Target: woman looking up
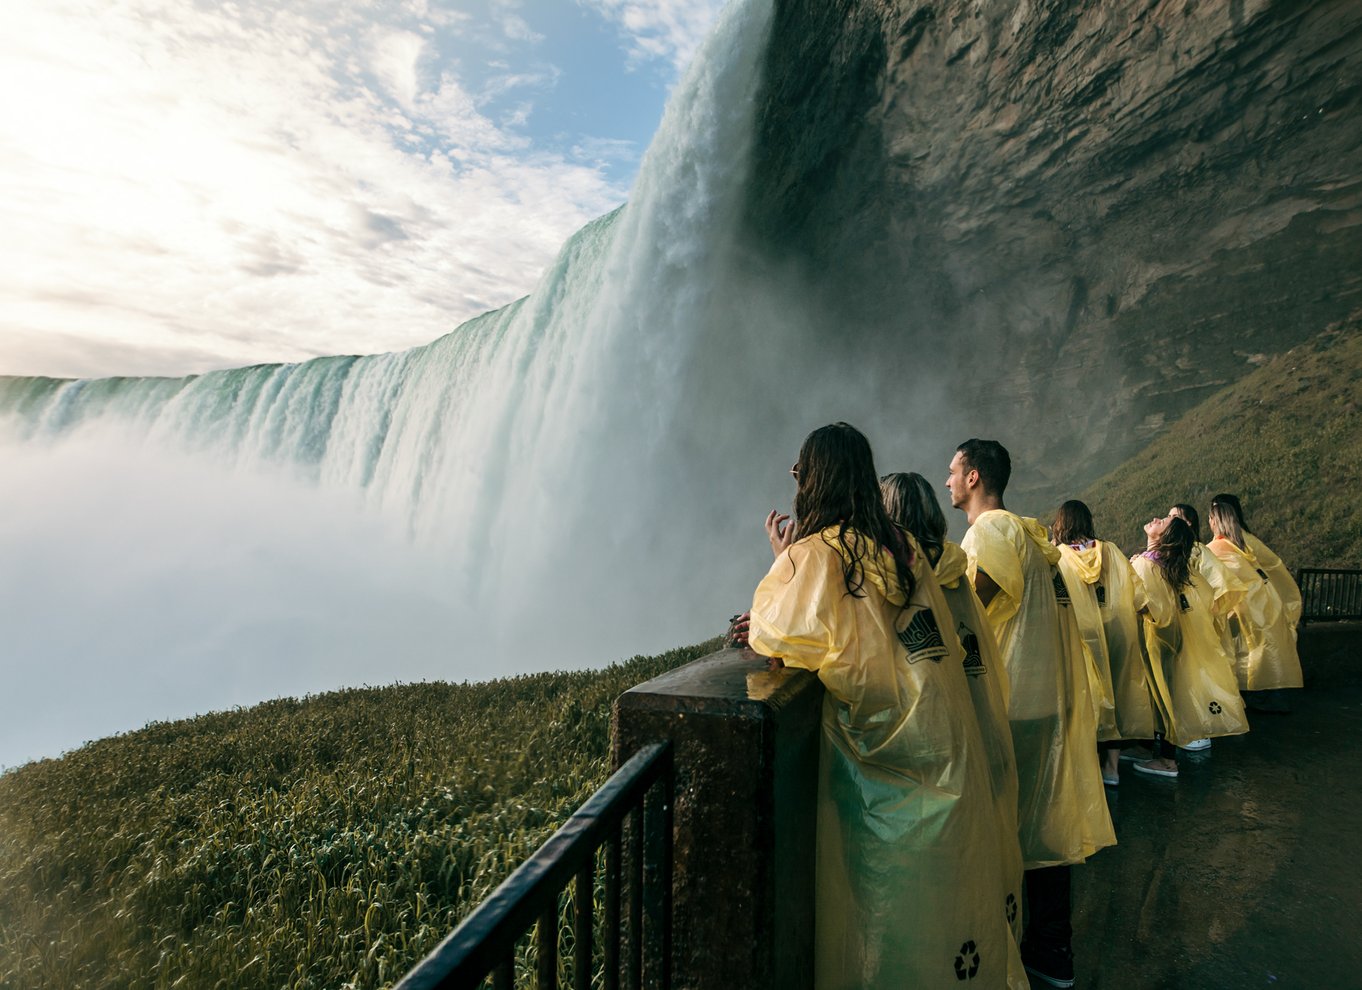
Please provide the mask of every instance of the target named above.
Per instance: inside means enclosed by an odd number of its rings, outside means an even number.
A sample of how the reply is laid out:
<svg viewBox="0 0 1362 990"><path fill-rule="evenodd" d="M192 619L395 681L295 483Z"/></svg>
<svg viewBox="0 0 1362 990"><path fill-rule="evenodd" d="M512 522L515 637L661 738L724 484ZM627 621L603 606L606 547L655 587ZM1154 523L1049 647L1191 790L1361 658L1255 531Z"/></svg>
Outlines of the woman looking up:
<svg viewBox="0 0 1362 990"><path fill-rule="evenodd" d="M1209 521L1214 538L1208 548L1247 589L1230 615L1230 630L1234 645L1234 664L1239 686L1254 708L1267 711L1288 712L1289 707L1278 691L1304 686L1297 649L1294 621L1256 552L1249 546L1234 496L1217 495L1210 508ZM1299 594L1296 590L1295 615L1299 616ZM1294 590L1296 584L1286 575ZM1272 557L1280 567L1280 558Z"/></svg>
<svg viewBox="0 0 1362 990"><path fill-rule="evenodd" d="M1103 782L1112 787L1119 783L1120 740L1148 739L1155 733L1153 701L1141 647L1138 610L1145 605L1142 594L1137 598L1135 576L1126 557L1113 543L1097 540L1091 512L1083 501L1071 500L1061 504L1051 529L1051 539L1061 552L1060 567L1077 605L1081 597L1088 607L1075 610L1086 642L1094 638L1093 623L1100 653L1093 654L1108 661L1106 690L1114 705L1113 729L1104 734L1099 720L1099 738L1103 759ZM1095 694L1102 685L1093 684Z"/></svg>
<svg viewBox="0 0 1362 990"><path fill-rule="evenodd" d="M1178 774L1175 747L1196 739L1238 734L1249 731L1230 660L1224 652L1212 618L1213 593L1204 578L1190 567L1195 540L1185 520L1171 516L1153 519L1144 526L1148 549L1130 560L1144 596L1144 637L1151 681L1162 731L1156 735L1153 760L1135 762L1137 772L1176 778Z"/></svg>
<svg viewBox="0 0 1362 990"><path fill-rule="evenodd" d="M963 654L948 617L933 609L930 582L913 580L913 551L883 509L869 444L855 428L841 422L815 430L803 443L796 466L795 519L773 512L766 527L777 559L754 593L748 642L755 652L817 673L826 689L822 718L817 829L815 985L821 989L955 985L960 980L995 987L1007 986L1012 938L1001 893L1000 837L986 756L962 667Z"/></svg>

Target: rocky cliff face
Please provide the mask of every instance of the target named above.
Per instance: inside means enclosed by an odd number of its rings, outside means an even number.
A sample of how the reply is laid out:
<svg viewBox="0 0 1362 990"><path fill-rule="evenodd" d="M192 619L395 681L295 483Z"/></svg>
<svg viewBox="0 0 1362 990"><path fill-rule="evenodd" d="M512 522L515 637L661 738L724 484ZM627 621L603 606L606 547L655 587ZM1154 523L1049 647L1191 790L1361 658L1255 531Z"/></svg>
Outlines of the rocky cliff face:
<svg viewBox="0 0 1362 990"><path fill-rule="evenodd" d="M1362 305L1362 5L1351 0L1280 2L1181 0L1019 0L779 0L762 102L749 228L759 254L798 273L837 324L824 329L862 356L894 354L901 387L950 398L935 429L944 437L997 436L1014 448L1019 489L1036 500L1068 495L1123 460L1201 398Z"/></svg>

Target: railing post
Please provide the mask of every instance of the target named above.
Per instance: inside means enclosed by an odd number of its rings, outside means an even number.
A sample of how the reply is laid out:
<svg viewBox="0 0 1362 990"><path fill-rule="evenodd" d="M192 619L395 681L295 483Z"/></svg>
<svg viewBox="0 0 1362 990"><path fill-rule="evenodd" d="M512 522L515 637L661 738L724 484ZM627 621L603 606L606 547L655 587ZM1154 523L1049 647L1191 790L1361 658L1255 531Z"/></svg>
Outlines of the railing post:
<svg viewBox="0 0 1362 990"><path fill-rule="evenodd" d="M674 745L675 799L660 810L674 839L672 924L660 923L661 952L671 960L671 986L684 990L798 990L812 986L814 844L821 686L813 675L795 670L768 671L763 661L729 650L706 657L625 692L615 704L613 744L616 766L642 745L669 739ZM665 901L649 909L666 916Z"/></svg>

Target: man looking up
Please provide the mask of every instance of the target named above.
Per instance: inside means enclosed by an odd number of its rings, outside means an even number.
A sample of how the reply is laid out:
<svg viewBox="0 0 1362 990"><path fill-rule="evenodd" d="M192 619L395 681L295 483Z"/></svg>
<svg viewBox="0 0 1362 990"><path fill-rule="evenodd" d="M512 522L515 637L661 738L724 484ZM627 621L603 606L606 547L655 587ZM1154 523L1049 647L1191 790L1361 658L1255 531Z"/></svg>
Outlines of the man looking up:
<svg viewBox="0 0 1362 990"><path fill-rule="evenodd" d="M1011 688L1008 711L1019 778L1019 836L1024 862L1028 907L1022 954L1027 970L1053 987L1073 986L1070 866L1115 841L1101 778L1082 642L1058 562L1060 554L1038 521L1007 511L1002 500L1011 472L1010 455L998 441L971 439L957 447L946 484L953 506L965 512L970 528L961 544L970 559L968 571L994 631Z"/></svg>

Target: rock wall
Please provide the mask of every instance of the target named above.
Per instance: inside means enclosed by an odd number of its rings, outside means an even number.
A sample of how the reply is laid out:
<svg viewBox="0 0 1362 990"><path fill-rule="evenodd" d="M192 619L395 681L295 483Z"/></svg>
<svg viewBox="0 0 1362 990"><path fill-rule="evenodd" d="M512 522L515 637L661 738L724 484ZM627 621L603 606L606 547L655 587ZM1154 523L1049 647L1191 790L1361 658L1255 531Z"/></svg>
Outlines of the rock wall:
<svg viewBox="0 0 1362 990"><path fill-rule="evenodd" d="M1035 500L1064 497L1127 458L1195 402L1362 304L1362 5L1351 0L1276 2L1186 0L998 3L961 0L779 0L766 76L748 221L760 254L799 273L824 312L840 314L826 332L862 354L911 353L903 388L939 389L948 380L950 436L999 436L1022 461L1014 488Z"/></svg>

